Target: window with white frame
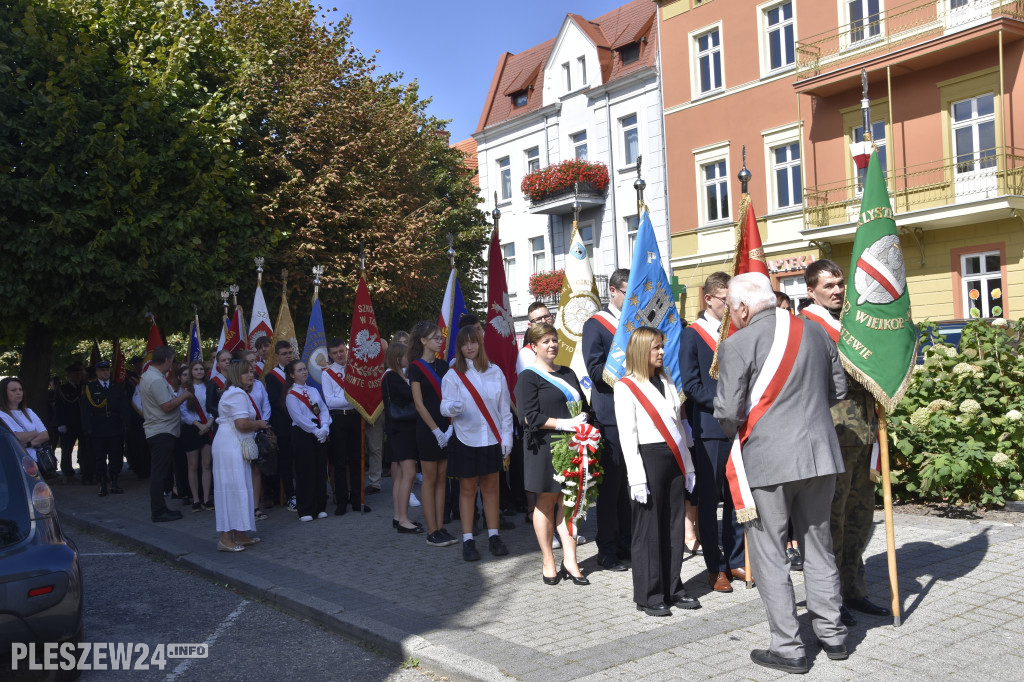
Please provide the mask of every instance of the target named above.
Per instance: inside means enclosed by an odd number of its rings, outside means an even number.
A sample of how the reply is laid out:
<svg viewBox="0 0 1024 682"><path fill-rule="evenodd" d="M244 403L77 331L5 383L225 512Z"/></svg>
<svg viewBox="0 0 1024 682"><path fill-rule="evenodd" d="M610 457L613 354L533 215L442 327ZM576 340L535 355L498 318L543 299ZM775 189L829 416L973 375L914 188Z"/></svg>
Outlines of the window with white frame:
<svg viewBox="0 0 1024 682"><path fill-rule="evenodd" d="M977 318L999 317L1003 316L1003 288L1000 251L989 251L981 253L961 255L961 292L963 309L966 317Z"/></svg>
<svg viewBox="0 0 1024 682"><path fill-rule="evenodd" d="M958 175L986 169L994 169L996 165L995 132L994 97L992 92L952 103L951 108L952 129L956 162L956 171Z"/></svg>
<svg viewBox="0 0 1024 682"><path fill-rule="evenodd" d="M572 83L571 66L569 62L562 64L563 80L564 90L569 93L572 89Z"/></svg>
<svg viewBox="0 0 1024 682"><path fill-rule="evenodd" d="M774 174L776 202L776 208L785 209L800 205L802 201L801 170L800 159L800 147L798 141L771 148L771 155Z"/></svg>
<svg viewBox="0 0 1024 682"><path fill-rule="evenodd" d="M846 0L849 28L848 38L851 45L855 45L862 42L872 40L880 36L882 27L881 16L881 0Z"/></svg>
<svg viewBox="0 0 1024 682"><path fill-rule="evenodd" d="M532 258L532 266L534 274L544 271L546 268L546 261L544 245L544 236L529 238Z"/></svg>
<svg viewBox="0 0 1024 682"><path fill-rule="evenodd" d="M704 217L706 224L729 219L728 185L727 164L725 158L701 165L701 174L703 185L704 202L703 204L705 211Z"/></svg>
<svg viewBox="0 0 1024 682"><path fill-rule="evenodd" d="M588 160L587 151L587 135L586 130L570 135L575 157L576 159L585 161Z"/></svg>
<svg viewBox="0 0 1024 682"><path fill-rule="evenodd" d="M578 71L580 79L580 87L584 86L588 83L587 76L586 60L585 56L580 56L577 60Z"/></svg>
<svg viewBox="0 0 1024 682"><path fill-rule="evenodd" d="M628 262L632 262L633 253L638 231L638 215L631 215L624 218L626 228L627 240Z"/></svg>
<svg viewBox="0 0 1024 682"><path fill-rule="evenodd" d="M527 173L531 173L539 169L539 147L534 147L525 151Z"/></svg>
<svg viewBox="0 0 1024 682"><path fill-rule="evenodd" d="M876 121L871 124L873 142L878 151L878 159L884 176L887 177L886 128L886 124L884 120L882 121ZM866 167L865 169L856 169L857 179L857 192L859 196L863 191L863 186L867 171ZM863 125L853 128L852 133L853 142L858 143L863 140Z"/></svg>
<svg viewBox="0 0 1024 682"><path fill-rule="evenodd" d="M802 301L808 298L806 282L803 275L793 276L780 278L778 282L779 290L788 295L791 300L791 306L790 310L795 312Z"/></svg>
<svg viewBox="0 0 1024 682"><path fill-rule="evenodd" d="M510 296L515 293L516 283L516 265L515 244L511 242L501 246L502 254L507 285Z"/></svg>
<svg viewBox="0 0 1024 682"><path fill-rule="evenodd" d="M497 160L497 165L499 178L500 194L502 200L506 200L511 199L511 180L510 157L504 157Z"/></svg>
<svg viewBox="0 0 1024 682"><path fill-rule="evenodd" d="M773 71L791 66L795 60L795 33L793 10L793 4L790 0L764 10L764 17L766 36L766 44L769 69Z"/></svg>
<svg viewBox="0 0 1024 682"><path fill-rule="evenodd" d="M720 30L716 28L708 32L696 37L696 55L698 92L703 95L722 89L722 59L720 39Z"/></svg>
<svg viewBox="0 0 1024 682"><path fill-rule="evenodd" d="M639 134L636 113L620 119L620 126L622 131L625 166L630 166L635 164L639 155Z"/></svg>
<svg viewBox="0 0 1024 682"><path fill-rule="evenodd" d="M580 233L580 236L587 253L592 272L594 269L594 229L592 221L587 223L581 223L578 228Z"/></svg>

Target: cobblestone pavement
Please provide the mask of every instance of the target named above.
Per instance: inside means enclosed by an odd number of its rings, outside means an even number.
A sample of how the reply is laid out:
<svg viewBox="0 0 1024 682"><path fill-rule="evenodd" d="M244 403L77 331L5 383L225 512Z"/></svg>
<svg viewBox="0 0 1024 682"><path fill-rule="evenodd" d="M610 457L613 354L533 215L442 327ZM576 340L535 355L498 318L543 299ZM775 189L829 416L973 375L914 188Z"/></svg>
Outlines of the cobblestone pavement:
<svg viewBox="0 0 1024 682"><path fill-rule="evenodd" d="M785 675L752 664L749 650L768 647L769 633L758 592L735 582L733 594L709 593L702 557L688 557L682 568L688 591L702 600L702 610L676 612L669 618L650 618L636 611L631 599L631 574L598 570L593 542L580 546L580 560L592 586L581 587L565 581L554 587L542 584L537 540L521 515L513 519L518 528L501 533L511 553L499 559L488 554L485 533L477 537L482 561L463 562L460 547L430 548L422 535L399 535L391 528L390 479L384 478L384 492L366 498L373 511L299 524L295 514L276 506L257 529L264 542L237 554L217 553L214 513L183 510L183 520L155 525L149 520L147 483L123 478L127 494L98 498L94 486L54 485L58 510L66 523L100 530L144 545L232 587L373 645L399 660L416 657L427 670L456 679L518 679L534 682L574 680L776 679ZM895 530L903 624L860 614L847 642L852 654L847 661L830 661L817 650L803 603L802 574L792 574L809 654L813 659L810 679L841 680L875 676L879 679L931 680L941 678L964 680L1015 679L1024 666L1020 644L1024 628L1024 523L970 521L897 514ZM865 557L869 591L874 602L889 603L882 513L875 513L875 528ZM582 535L593 537L595 518L583 523ZM448 527L453 536L461 533L457 523Z"/></svg>

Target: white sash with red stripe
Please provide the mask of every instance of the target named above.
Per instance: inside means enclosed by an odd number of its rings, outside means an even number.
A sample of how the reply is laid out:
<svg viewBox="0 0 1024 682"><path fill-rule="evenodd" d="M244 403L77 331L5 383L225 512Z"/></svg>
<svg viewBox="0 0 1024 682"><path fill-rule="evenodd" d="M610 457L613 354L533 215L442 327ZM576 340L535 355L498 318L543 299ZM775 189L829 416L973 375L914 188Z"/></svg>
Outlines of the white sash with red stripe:
<svg viewBox="0 0 1024 682"><path fill-rule="evenodd" d="M591 319L596 319L607 330L614 336L616 332L618 324L618 319L613 316L609 311L601 310L594 314Z"/></svg>
<svg viewBox="0 0 1024 682"><path fill-rule="evenodd" d="M822 326L834 342L838 343L840 336L841 323L833 317L833 316L827 309L820 305L816 304L810 304L801 311L802 315L816 322Z"/></svg>
<svg viewBox="0 0 1024 682"><path fill-rule="evenodd" d="M630 375L620 380L630 391L636 400L644 409L671 451L681 472L685 475L694 471L690 453L685 436L683 431L674 419L666 421L662 415L666 413L670 414L675 411L667 398L660 393L651 382L636 382ZM669 381L668 390L675 391L675 387ZM656 403L663 407L659 410L655 405Z"/></svg>
<svg viewBox="0 0 1024 682"><path fill-rule="evenodd" d="M734 437L726 469L726 477L729 483L737 518L742 524L757 519L756 509L746 476L741 453L741 444L746 441L755 425L773 404L789 377L799 350L802 333L803 321L784 310L776 308L774 339L768 355L748 398L749 408L745 419Z"/></svg>
<svg viewBox="0 0 1024 682"><path fill-rule="evenodd" d="M286 380L285 374L282 368L280 366L273 368L270 373L266 374L268 379L273 376L280 382L282 386L285 384Z"/></svg>
<svg viewBox="0 0 1024 682"><path fill-rule="evenodd" d="M705 342L713 352L717 350L721 322L717 326L702 315L695 320L692 325L697 333Z"/></svg>
<svg viewBox="0 0 1024 682"><path fill-rule="evenodd" d="M218 389L224 390L226 384L222 375L214 372L211 379Z"/></svg>

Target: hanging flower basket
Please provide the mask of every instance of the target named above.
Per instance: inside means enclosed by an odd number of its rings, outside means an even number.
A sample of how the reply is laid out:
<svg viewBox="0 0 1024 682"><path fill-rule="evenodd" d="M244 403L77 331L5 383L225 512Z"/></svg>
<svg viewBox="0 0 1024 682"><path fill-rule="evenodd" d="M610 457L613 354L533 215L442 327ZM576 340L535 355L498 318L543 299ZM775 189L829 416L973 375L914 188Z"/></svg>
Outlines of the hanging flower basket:
<svg viewBox="0 0 1024 682"><path fill-rule="evenodd" d="M609 176L606 166L602 163L570 159L527 174L522 181L520 190L534 202L540 202L555 195L572 193L575 183L580 183L580 192L588 192L603 193L609 185Z"/></svg>
<svg viewBox="0 0 1024 682"><path fill-rule="evenodd" d="M536 273L530 276L529 283L529 292L536 298L546 298L558 296L561 291L564 278L564 270L560 269L552 271Z"/></svg>

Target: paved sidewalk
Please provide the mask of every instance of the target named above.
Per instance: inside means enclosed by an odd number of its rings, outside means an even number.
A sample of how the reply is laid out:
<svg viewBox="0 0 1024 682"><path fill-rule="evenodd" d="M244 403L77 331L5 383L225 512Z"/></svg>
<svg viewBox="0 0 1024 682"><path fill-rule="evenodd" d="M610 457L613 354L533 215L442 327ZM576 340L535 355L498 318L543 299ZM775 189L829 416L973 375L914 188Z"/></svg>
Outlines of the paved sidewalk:
<svg viewBox="0 0 1024 682"><path fill-rule="evenodd" d="M399 660L416 657L425 669L457 679L548 681L579 680L775 679L786 676L751 663L749 650L767 647L769 634L758 592L735 582L733 594L709 594L702 557L688 557L682 567L688 590L702 600L702 610L678 611L670 618L650 618L636 611L631 599L631 574L597 570L593 542L580 546L580 559L593 585L581 588L565 581L554 587L543 585L536 539L519 515L516 529L502 533L511 553L498 559L488 554L485 532L476 538L483 560L471 564L461 560L461 546L428 547L423 535L399 535L391 529L390 479L384 478L384 492L366 498L373 511L299 524L295 514L276 506L257 529L264 542L239 554L217 553L214 513L183 510L183 520L159 524L149 522L147 482L121 479L127 494L98 498L95 486L53 486L58 510L67 525L87 527L142 544L209 577L376 646ZM974 522L897 514L895 530L904 625L860 614L847 642L853 653L847 661L831 661L818 651L804 610L802 574L792 573L812 667L810 679L1017 679L1024 667L1021 639L1024 632L1024 523ZM868 585L873 601L888 603L884 536L881 514L875 514L876 527L866 556ZM594 518L584 523L582 535L593 537ZM412 518L423 520L417 507ZM455 523L448 531L460 535Z"/></svg>

